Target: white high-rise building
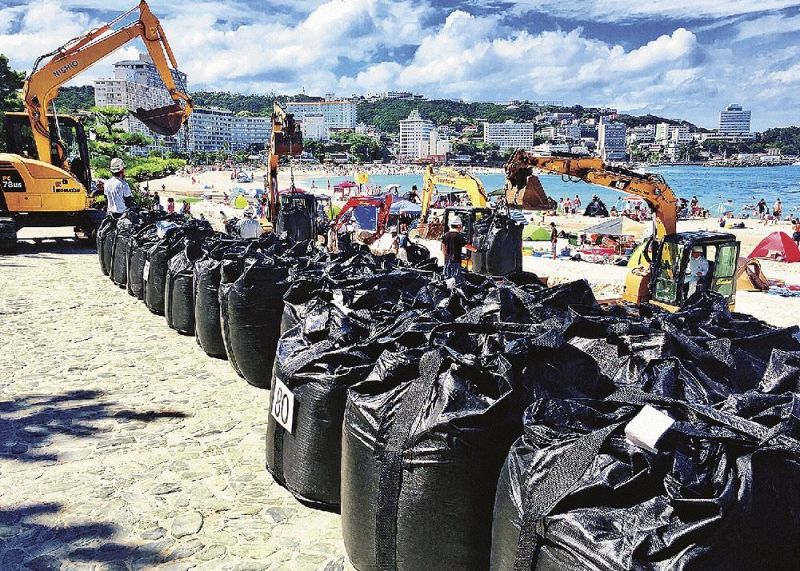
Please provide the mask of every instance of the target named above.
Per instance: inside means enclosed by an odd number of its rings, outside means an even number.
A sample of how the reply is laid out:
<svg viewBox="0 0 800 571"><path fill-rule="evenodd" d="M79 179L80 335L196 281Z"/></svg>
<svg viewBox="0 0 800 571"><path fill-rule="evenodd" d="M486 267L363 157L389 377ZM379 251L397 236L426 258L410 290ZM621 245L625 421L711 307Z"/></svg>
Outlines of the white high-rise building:
<svg viewBox="0 0 800 571"><path fill-rule="evenodd" d="M720 112L719 119L719 134L746 135L750 133L751 110L743 110L742 106L737 104L729 104L725 110Z"/></svg>
<svg viewBox="0 0 800 571"><path fill-rule="evenodd" d="M232 127L234 115L231 111L218 108L195 108L189 119L189 152L216 152L220 150L232 150Z"/></svg>
<svg viewBox="0 0 800 571"><path fill-rule="evenodd" d="M122 107L134 112L139 108L148 110L172 104L173 102L151 58L146 54L140 54L138 60L125 60L114 63L114 77L95 80L95 105L99 107ZM137 132L153 139L153 145L138 150L144 154L150 150L177 150L183 146L183 130L177 136L167 137L154 134L139 120L129 115L118 126L126 132ZM187 75L172 69L172 77L179 89L186 91Z"/></svg>
<svg viewBox="0 0 800 571"><path fill-rule="evenodd" d="M655 136L655 141L664 144L670 142L674 142L680 144L685 144L692 141L692 135L689 130L689 127L685 125L671 125L667 123L660 123L656 125Z"/></svg>
<svg viewBox="0 0 800 571"><path fill-rule="evenodd" d="M286 105L286 112L294 115L295 120L302 122L307 115L323 115L325 122L326 129L355 129L356 125L356 103L351 100L332 100L309 102L288 102Z"/></svg>
<svg viewBox="0 0 800 571"><path fill-rule="evenodd" d="M407 118L399 121L400 132L399 139L399 154L402 158L409 159L415 159L420 157L420 142L429 142L431 131L434 131L434 124L430 121L422 119L422 118L417 110L412 110Z"/></svg>
<svg viewBox="0 0 800 571"><path fill-rule="evenodd" d="M234 115L231 121L231 142L230 149L233 151L250 151L257 152L268 148L271 136L272 122L271 117L257 116L244 116Z"/></svg>
<svg viewBox="0 0 800 571"><path fill-rule="evenodd" d="M417 157L443 156L451 152L452 147L450 141L440 138L437 129L432 129L427 140L421 140L418 144L418 148Z"/></svg>
<svg viewBox="0 0 800 571"><path fill-rule="evenodd" d="M503 123L494 123L484 122L484 142L498 145L501 151L509 149L524 149L531 150L535 145L535 127L533 123L516 123L512 121L507 121Z"/></svg>
<svg viewBox="0 0 800 571"><path fill-rule="evenodd" d="M303 138L306 140L327 140L330 136L330 131L326 124L324 115L320 113L316 114L309 113L305 115L301 123L301 127Z"/></svg>
<svg viewBox="0 0 800 571"><path fill-rule="evenodd" d="M621 161L626 159L626 138L627 128L624 123L616 122L608 122L603 116L598 127L598 148L601 158L605 161Z"/></svg>

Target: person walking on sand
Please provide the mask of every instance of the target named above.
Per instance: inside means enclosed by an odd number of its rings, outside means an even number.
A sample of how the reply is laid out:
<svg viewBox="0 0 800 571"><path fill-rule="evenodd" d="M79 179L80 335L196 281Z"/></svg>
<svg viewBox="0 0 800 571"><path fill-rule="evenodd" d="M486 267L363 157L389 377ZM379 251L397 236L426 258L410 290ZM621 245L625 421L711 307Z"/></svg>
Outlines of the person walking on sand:
<svg viewBox="0 0 800 571"><path fill-rule="evenodd" d="M409 244L409 240L407 232L407 228L403 230L401 227L398 243L397 255L397 259L405 263L408 263L408 253L407 248Z"/></svg>
<svg viewBox="0 0 800 571"><path fill-rule="evenodd" d="M793 221L793 240L800 248L800 217Z"/></svg>
<svg viewBox="0 0 800 571"><path fill-rule="evenodd" d="M552 259L555 260L557 256L557 248L558 232L555 223L551 221L550 226L550 235L551 247Z"/></svg>
<svg viewBox="0 0 800 571"><path fill-rule="evenodd" d="M779 197L774 204L773 209L774 223L777 224L781 220L782 212L782 205L781 200Z"/></svg>
<svg viewBox="0 0 800 571"><path fill-rule="evenodd" d="M581 201L578 195L576 194L574 201L573 199L573 203L574 213L575 213L579 215L581 214Z"/></svg>
<svg viewBox="0 0 800 571"><path fill-rule="evenodd" d="M115 157L110 162L110 169L112 176L105 182L104 189L107 205L107 213L120 215L125 213L129 207L133 206L133 196L129 185L125 180L125 164L122 159Z"/></svg>
<svg viewBox="0 0 800 571"><path fill-rule="evenodd" d="M765 218L767 211L767 204L764 198L761 198L757 205L758 210L759 218L763 220Z"/></svg>

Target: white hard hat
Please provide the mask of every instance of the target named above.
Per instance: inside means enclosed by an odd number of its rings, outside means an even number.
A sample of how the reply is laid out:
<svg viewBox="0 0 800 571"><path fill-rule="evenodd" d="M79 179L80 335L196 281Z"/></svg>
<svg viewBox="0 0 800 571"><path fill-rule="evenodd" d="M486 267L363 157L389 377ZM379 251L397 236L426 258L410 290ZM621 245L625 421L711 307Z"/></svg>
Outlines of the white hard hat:
<svg viewBox="0 0 800 571"><path fill-rule="evenodd" d="M110 165L110 171L113 173L118 173L124 170L125 164L123 160L117 157L116 157L111 160Z"/></svg>
<svg viewBox="0 0 800 571"><path fill-rule="evenodd" d="M450 219L450 227L458 227L462 226L462 222L460 218L461 217L454 217Z"/></svg>
<svg viewBox="0 0 800 571"><path fill-rule="evenodd" d="M249 206L244 209L243 215L246 217L253 217L255 214L254 208L251 206Z"/></svg>

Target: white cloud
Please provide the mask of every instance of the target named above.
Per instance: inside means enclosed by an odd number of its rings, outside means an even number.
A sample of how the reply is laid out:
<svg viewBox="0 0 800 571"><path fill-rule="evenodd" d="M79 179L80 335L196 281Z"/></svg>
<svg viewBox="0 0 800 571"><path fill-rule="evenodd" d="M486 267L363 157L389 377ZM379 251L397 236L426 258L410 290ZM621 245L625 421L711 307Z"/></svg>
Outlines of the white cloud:
<svg viewBox="0 0 800 571"><path fill-rule="evenodd" d="M742 40L753 38L791 33L795 33L800 31L800 16L785 16L777 14L772 14L739 23L737 39Z"/></svg>
<svg viewBox="0 0 800 571"><path fill-rule="evenodd" d="M554 0L516 0L515 9L520 12L528 10L540 11L555 17L562 17L578 19L582 21L618 22L654 18L682 19L687 18L723 18L733 16L759 13L774 10L778 10L797 6L796 0L663 0L654 1L622 2L616 0L588 0L576 1Z"/></svg>
<svg viewBox="0 0 800 571"><path fill-rule="evenodd" d="M555 16L580 15L583 21L640 18L655 22L684 15L718 17L737 28L738 36L702 44L703 35L686 29L676 22L671 33L646 39L631 48L632 36L618 43L593 38L592 28L552 29L533 34L520 28L500 10L478 17L462 7L435 23L435 2L427 0L306 0L274 9L264 0L220 0L177 4L168 0L151 0L151 7L160 17L182 70L188 73L191 89L217 89L248 93L322 93L337 90L342 94L379 92L391 89L411 90L428 96L500 101L510 99L555 100L586 105L610 105L629 112L657 112L713 126L718 110L733 100L753 107L755 127L759 126L760 107L773 118L782 113L790 124L800 99L799 49L787 34L770 43L761 32L768 29L800 29L800 18L771 14L746 22L747 13L783 7L787 2L767 0L761 2L713 0L701 3L687 0L630 4L598 0L583 3L529 0L516 4L540 8ZM115 11L129 8L132 0L37 0L13 7L0 8L0 53L7 53L14 68L28 71L36 57L101 23L78 7ZM80 84L110 74L112 61L134 56L138 43L127 46L77 78ZM429 29L422 22L434 22Z"/></svg>

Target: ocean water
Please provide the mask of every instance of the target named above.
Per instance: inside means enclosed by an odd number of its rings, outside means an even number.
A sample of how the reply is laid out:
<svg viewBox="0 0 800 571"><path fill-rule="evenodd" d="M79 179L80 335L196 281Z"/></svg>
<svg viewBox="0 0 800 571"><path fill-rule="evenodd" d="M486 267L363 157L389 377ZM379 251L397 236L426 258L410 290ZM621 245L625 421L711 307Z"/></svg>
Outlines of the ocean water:
<svg viewBox="0 0 800 571"><path fill-rule="evenodd" d="M771 209L776 198L781 198L784 208L784 215L796 213L800 214L800 166L733 168L690 166L654 167L647 170L661 174L677 196L689 199L696 194L702 206L713 211L713 207L731 199L737 214L747 205L754 205L763 197ZM570 182L553 175L544 175L540 177L547 194L557 201L562 197L580 197L585 206L595 193L610 207L621 202L622 194L613 190L581 182ZM416 175L371 175L369 183L373 187L379 185L384 188L391 184L401 184L401 195L415 185L420 189L422 184L422 174ZM479 177L488 191L503 187L505 177L501 174L487 174L479 173ZM331 186L350 177L315 177L311 179L318 188L326 188L329 180Z"/></svg>

